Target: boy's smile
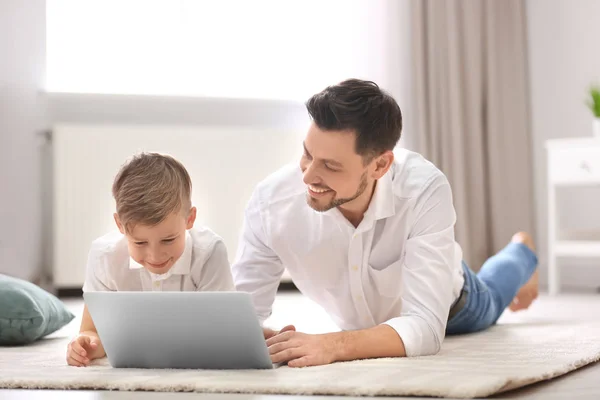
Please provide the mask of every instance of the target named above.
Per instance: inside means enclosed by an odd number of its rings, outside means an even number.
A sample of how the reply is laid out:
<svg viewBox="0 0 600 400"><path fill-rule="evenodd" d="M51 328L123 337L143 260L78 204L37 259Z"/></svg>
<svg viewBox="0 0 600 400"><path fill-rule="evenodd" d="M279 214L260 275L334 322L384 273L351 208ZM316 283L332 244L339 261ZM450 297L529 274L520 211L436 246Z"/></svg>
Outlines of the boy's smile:
<svg viewBox="0 0 600 400"><path fill-rule="evenodd" d="M166 268L167 266L171 266L172 258L171 258L166 261L162 263L154 263L147 261L145 263L147 267L157 270L160 270Z"/></svg>
<svg viewBox="0 0 600 400"><path fill-rule="evenodd" d="M158 263L147 262L148 265L154 268L162 268L166 266L171 260L171 259L168 260L162 263L156 264Z"/></svg>

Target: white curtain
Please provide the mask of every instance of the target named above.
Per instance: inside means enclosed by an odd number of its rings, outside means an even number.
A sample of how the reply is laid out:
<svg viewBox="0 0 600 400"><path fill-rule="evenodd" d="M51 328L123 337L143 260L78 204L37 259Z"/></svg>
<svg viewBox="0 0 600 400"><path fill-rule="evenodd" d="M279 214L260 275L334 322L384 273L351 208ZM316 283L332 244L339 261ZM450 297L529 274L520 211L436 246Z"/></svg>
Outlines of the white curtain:
<svg viewBox="0 0 600 400"><path fill-rule="evenodd" d="M486 259L505 246L515 230L533 230L533 203L531 134L528 108L525 0L483 0L479 1L457 0L411 0L412 65L415 127L416 149L433 162L447 175L453 188L454 198L458 219L456 235L464 250L466 260L474 270L478 270Z"/></svg>

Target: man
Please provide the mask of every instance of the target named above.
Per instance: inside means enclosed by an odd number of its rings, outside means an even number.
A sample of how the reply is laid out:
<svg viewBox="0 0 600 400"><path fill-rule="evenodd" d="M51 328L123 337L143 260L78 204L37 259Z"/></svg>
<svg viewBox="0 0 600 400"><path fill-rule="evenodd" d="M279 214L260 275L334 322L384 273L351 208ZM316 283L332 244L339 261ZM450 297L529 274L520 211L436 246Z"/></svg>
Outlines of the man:
<svg viewBox="0 0 600 400"><path fill-rule="evenodd" d="M431 163L418 154L402 149L392 152L401 136L402 116L396 101L372 82L351 79L329 87L309 99L306 105L312 121L304 142L304 153L299 164L286 167L274 173L258 185L247 206L237 260L232 267L237 290L251 293L261 323L269 316L281 275L286 267L300 291L324 308L342 331L318 335L302 334L290 325L278 332L265 328L265 336L273 362L286 362L292 367L327 364L333 362L367 358L430 355L439 351L445 335L478 331L493 325L508 305L514 310L527 308L537 295L537 261L530 236L518 232L503 250L488 260L477 275L462 262L462 251L454 237L455 217L451 189L445 176Z"/></svg>

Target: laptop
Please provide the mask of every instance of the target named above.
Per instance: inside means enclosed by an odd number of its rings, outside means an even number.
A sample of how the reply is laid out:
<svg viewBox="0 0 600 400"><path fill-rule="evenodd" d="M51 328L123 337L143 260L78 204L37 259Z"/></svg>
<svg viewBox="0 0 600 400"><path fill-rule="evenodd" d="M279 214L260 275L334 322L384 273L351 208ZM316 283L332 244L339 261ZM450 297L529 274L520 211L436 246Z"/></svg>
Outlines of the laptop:
<svg viewBox="0 0 600 400"><path fill-rule="evenodd" d="M83 296L107 355L110 365L115 368L172 368L205 369L269 369L273 367L263 333L249 294L242 292L85 292Z"/></svg>

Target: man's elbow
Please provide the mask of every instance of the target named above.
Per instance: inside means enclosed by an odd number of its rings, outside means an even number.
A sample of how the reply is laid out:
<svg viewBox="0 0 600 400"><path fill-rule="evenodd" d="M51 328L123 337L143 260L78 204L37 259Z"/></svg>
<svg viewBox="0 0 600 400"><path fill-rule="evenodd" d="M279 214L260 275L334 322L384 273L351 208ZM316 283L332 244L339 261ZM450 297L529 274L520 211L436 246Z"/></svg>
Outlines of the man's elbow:
<svg viewBox="0 0 600 400"><path fill-rule="evenodd" d="M428 324L428 327L430 331L430 335L431 339L428 345L424 347L422 356L430 356L438 354L441 350L442 345L445 338L445 330L443 329L440 331L435 329L435 328Z"/></svg>
<svg viewBox="0 0 600 400"><path fill-rule="evenodd" d="M416 324L414 333L417 333L412 338L410 345L406 349L406 353L407 357L411 357L430 356L438 354L441 350L442 344L445 338L445 327L435 325L418 316L414 316Z"/></svg>

